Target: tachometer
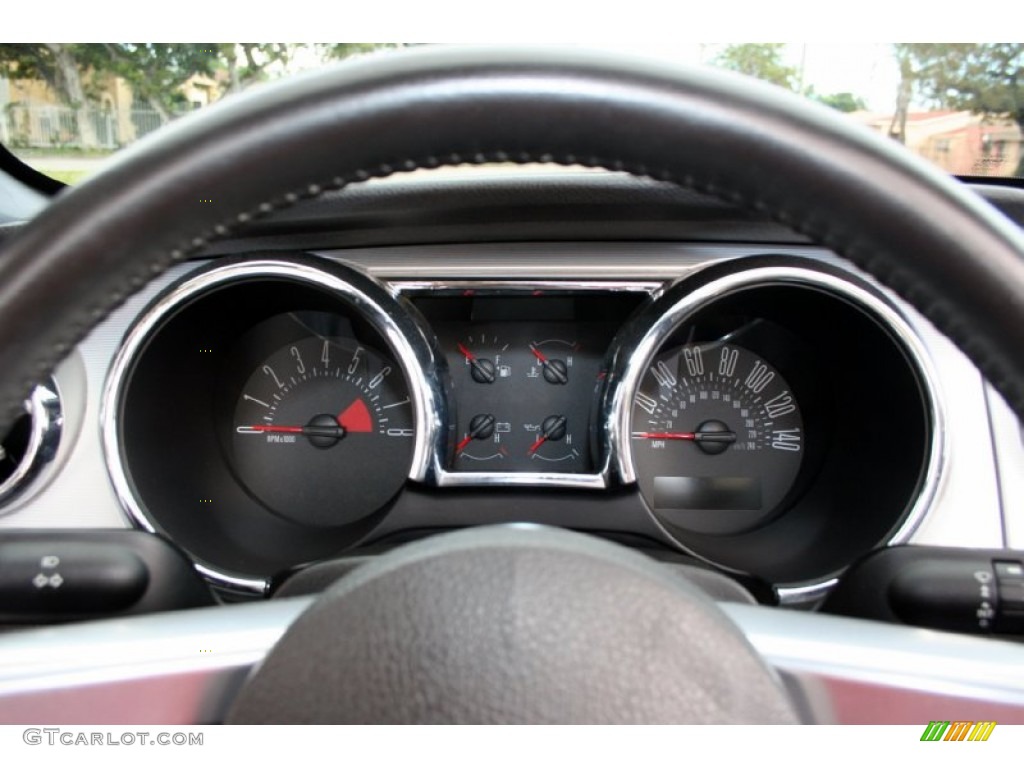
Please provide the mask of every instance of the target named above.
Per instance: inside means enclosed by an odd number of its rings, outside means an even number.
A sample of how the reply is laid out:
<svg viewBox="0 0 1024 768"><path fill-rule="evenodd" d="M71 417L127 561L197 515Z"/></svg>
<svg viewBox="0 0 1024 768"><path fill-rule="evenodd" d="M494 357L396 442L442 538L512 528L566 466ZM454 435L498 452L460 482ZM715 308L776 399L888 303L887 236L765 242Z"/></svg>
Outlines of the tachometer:
<svg viewBox="0 0 1024 768"><path fill-rule="evenodd" d="M336 526L355 521L379 509L398 492L407 477L414 443L413 415L409 394L397 363L349 338L316 336L302 339L279 348L257 365L239 393L233 421L232 462L239 478L254 496L278 515L305 525Z"/></svg>
<svg viewBox="0 0 1024 768"><path fill-rule="evenodd" d="M798 404L787 382L771 364L743 347L721 341L709 344L687 344L656 357L643 376L632 410L632 436L636 469L641 492L654 511L678 527L701 533L734 533L764 523L781 506L798 476L804 447L803 422Z"/></svg>

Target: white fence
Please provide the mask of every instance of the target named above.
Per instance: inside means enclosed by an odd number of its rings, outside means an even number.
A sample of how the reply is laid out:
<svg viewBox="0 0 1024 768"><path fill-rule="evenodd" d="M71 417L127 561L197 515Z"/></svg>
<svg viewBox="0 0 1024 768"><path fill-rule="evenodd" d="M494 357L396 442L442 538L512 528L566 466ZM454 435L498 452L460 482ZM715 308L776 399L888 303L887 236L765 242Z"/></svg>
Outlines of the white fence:
<svg viewBox="0 0 1024 768"><path fill-rule="evenodd" d="M81 109L52 105L32 105L10 104L0 108L0 142L16 147L97 149L113 149L126 145L159 128L165 122L155 110L135 109L122 111L89 107Z"/></svg>

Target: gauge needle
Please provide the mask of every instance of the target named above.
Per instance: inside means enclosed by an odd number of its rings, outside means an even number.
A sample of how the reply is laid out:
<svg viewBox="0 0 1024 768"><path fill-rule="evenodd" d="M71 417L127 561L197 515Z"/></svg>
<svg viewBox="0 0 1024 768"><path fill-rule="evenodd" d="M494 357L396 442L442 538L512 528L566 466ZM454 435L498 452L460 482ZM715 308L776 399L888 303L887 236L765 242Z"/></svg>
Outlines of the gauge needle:
<svg viewBox="0 0 1024 768"><path fill-rule="evenodd" d="M493 434L495 421L494 417L489 414L482 414L477 416L471 421L469 432L456 446L456 454L461 453L470 442L475 439L480 439L489 437Z"/></svg>
<svg viewBox="0 0 1024 768"><path fill-rule="evenodd" d="M569 381L565 371L556 366L542 353L534 346L530 345L530 350L542 365L546 373L553 378L555 383L565 384Z"/></svg>
<svg viewBox="0 0 1024 768"><path fill-rule="evenodd" d="M564 435L565 431L566 418L563 415L545 420L549 427L543 430L541 434L528 450L528 454L532 455L548 440L557 435ZM560 439L559 436L554 439Z"/></svg>
<svg viewBox="0 0 1024 768"><path fill-rule="evenodd" d="M346 431L343 426L327 424L323 425L292 426L272 425L260 425L237 426L236 432L240 434L257 434L268 433L291 434L300 434L307 437L325 437L340 438L345 436Z"/></svg>
<svg viewBox="0 0 1024 768"><path fill-rule="evenodd" d="M641 439L664 440L678 440L700 442L725 443L734 443L737 438L736 433L719 431L700 431L696 432L636 432L631 436Z"/></svg>
<svg viewBox="0 0 1024 768"><path fill-rule="evenodd" d="M490 366L486 366L467 348L462 343L458 343L457 346L459 351L466 359L478 377L477 380L486 383L493 383L495 379L494 372Z"/></svg>

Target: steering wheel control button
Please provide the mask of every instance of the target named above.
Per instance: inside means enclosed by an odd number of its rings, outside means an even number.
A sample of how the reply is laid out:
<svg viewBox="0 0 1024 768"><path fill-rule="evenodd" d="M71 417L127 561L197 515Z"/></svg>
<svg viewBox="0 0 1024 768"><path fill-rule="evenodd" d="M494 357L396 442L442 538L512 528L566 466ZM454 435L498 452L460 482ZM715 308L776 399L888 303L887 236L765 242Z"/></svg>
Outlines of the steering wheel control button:
<svg viewBox="0 0 1024 768"><path fill-rule="evenodd" d="M39 533L17 531L0 535L0 624L38 624L204 606L212 603L211 595L194 569L181 552L164 540L152 534L127 530L53 530Z"/></svg>
<svg viewBox="0 0 1024 768"><path fill-rule="evenodd" d="M902 546L876 552L852 567L842 578L823 606L827 612L892 621L943 630L979 634L1024 634L1024 562L1014 556L1018 553L1002 550L970 550L938 547Z"/></svg>
<svg viewBox="0 0 1024 768"><path fill-rule="evenodd" d="M999 605L996 624L996 631L1001 633L1016 634L1024 634L1024 563L1019 560L995 560L993 565L999 597Z"/></svg>

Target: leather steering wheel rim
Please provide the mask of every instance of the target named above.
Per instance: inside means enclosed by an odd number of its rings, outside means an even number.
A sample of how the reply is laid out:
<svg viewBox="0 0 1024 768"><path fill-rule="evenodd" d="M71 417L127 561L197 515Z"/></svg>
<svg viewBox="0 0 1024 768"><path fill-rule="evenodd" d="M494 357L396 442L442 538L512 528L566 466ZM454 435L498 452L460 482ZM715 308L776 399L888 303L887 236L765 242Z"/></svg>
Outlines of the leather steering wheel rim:
<svg viewBox="0 0 1024 768"><path fill-rule="evenodd" d="M27 392L114 308L160 273L258 218L351 183L402 171L464 163L549 162L600 167L677 183L765 213L850 259L907 300L953 340L1004 395L1020 417L1024 412L1024 236L1007 220L953 180L884 139L802 99L745 78L705 69L675 70L643 61L590 54L527 50L430 49L348 64L272 85L196 114L122 153L104 173L60 197L6 245L0 269L0 420L13 421Z"/></svg>

